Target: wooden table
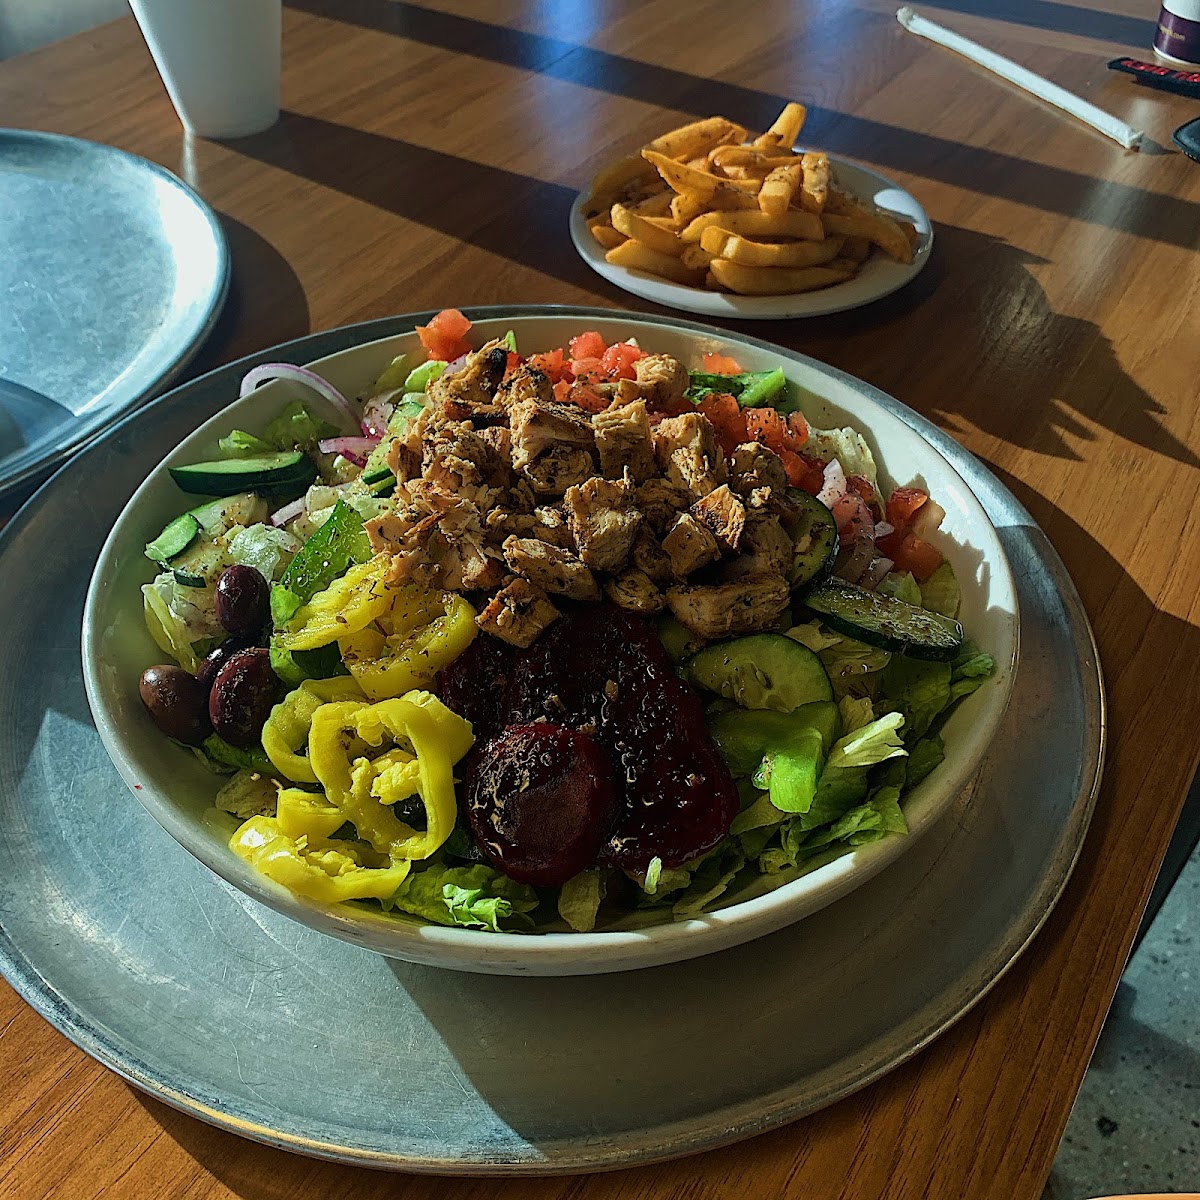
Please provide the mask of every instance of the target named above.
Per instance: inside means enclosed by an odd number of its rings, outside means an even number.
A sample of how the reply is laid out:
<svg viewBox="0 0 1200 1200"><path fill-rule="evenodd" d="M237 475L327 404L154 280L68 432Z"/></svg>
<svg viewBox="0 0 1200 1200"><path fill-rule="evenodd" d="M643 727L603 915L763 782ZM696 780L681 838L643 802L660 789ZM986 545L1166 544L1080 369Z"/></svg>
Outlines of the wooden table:
<svg viewBox="0 0 1200 1200"><path fill-rule="evenodd" d="M162 163L190 182L221 212L234 254L234 290L199 368L314 330L412 309L527 300L648 307L601 282L576 259L565 230L569 202L597 165L681 119L718 112L762 127L787 97L811 103L806 138L879 167L921 198L938 230L931 265L906 291L858 312L752 330L862 376L941 424L996 470L1044 527L1075 577L1099 639L1111 700L1110 758L1095 821L1067 894L1025 957L972 1013L915 1060L835 1108L746 1144L674 1163L601 1177L510 1182L388 1177L287 1156L210 1128L145 1097L77 1051L6 989L0 996L0 1196L35 1197L537 1197L1038 1197L1200 751L1194 715L1200 708L1200 456L1200 167L1168 149L1170 131L1197 112L1196 103L1143 89L1103 68L1120 51L1149 56L1152 4L1102 0L1087 7L1019 0L934 0L930 13L1145 128L1155 144L1132 154L897 27L892 4L717 0L552 4L444 0L440 7L388 0L298 0L285 15L285 116L273 132L235 144L186 143L131 19L0 66L3 121L108 142Z"/></svg>

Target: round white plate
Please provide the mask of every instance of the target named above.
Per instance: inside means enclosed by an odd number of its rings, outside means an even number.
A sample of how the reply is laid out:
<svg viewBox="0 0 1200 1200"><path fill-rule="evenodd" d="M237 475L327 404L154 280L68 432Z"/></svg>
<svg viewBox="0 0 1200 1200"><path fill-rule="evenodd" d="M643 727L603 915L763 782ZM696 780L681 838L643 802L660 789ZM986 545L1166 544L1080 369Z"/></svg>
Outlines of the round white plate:
<svg viewBox="0 0 1200 1200"><path fill-rule="evenodd" d="M1062 891L1088 826L1103 758L1104 708L1095 646L1075 589L1043 532L1008 491L954 441L892 399L879 401L936 445L970 484L999 532L1019 590L1023 649L1012 702L976 787L906 855L844 900L771 937L693 962L586 979L511 979L463 974L396 962L305 928L216 879L132 800L92 726L82 684L79 634L90 567L117 515L155 462L225 404L243 372L272 357L304 362L412 327L395 318L309 337L199 378L133 416L66 466L0 535L0 972L48 1021L97 1059L164 1102L243 1136L339 1161L439 1173L554 1173L625 1166L714 1147L770 1129L847 1095L910 1056L969 1009L1025 948Z"/></svg>
<svg viewBox="0 0 1200 1200"><path fill-rule="evenodd" d="M626 291L669 308L725 319L782 319L823 315L859 307L886 296L908 283L923 269L930 255L934 235L930 219L916 198L883 175L850 160L829 155L839 185L857 197L914 224L919 238L912 264L901 264L875 252L853 280L817 291L789 295L756 297L728 294L676 284L649 274L607 263L604 251L588 231L584 207L588 196L581 192L570 212L569 228L576 250L594 271Z"/></svg>
<svg viewBox="0 0 1200 1200"><path fill-rule="evenodd" d="M144 806L183 846L227 881L299 921L390 956L443 967L500 974L571 975L630 970L712 953L782 928L844 897L911 848L956 801L978 770L1007 706L1018 648L1018 608L1012 576L996 531L972 490L937 448L879 402L882 394L818 361L761 341L645 315L565 309L555 314L520 312L476 320L473 336L479 343L512 331L527 353L561 346L584 329L598 329L606 343L636 337L642 346L696 367L705 352L718 348L736 356L745 371L782 367L804 399L804 413L819 429L852 426L867 437L885 489L917 482L945 509L945 518L931 539L953 565L963 593L959 616L967 633L996 659L996 674L954 711L944 727L946 760L904 798L908 833L885 838L823 863L819 857L798 871L754 878L725 893L711 911L692 919L584 933L555 932L523 937L444 927L367 906L317 903L296 896L246 864L227 844L235 824L213 820L214 779L190 752L167 740L146 717L134 683L144 669L164 656L148 636L139 591L157 573L142 549L187 504L166 467L212 459L219 439L236 427L257 432L303 389L285 380L266 384L204 424L153 469L114 525L97 562L83 618L84 679L98 731L121 774ZM369 342L306 364L347 395L362 395L396 355L420 350L414 333Z"/></svg>

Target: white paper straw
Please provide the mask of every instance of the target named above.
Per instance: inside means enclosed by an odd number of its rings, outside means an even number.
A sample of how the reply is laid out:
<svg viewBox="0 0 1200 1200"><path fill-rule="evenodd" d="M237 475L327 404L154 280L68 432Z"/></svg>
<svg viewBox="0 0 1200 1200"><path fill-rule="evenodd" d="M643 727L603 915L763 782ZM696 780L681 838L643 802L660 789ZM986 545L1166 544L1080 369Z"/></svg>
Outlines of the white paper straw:
<svg viewBox="0 0 1200 1200"><path fill-rule="evenodd" d="M1137 148L1144 137L1142 132L1070 92L1012 61L978 44L919 15L908 5L897 10L897 20L908 31L951 49L1026 91L1074 116L1127 148Z"/></svg>

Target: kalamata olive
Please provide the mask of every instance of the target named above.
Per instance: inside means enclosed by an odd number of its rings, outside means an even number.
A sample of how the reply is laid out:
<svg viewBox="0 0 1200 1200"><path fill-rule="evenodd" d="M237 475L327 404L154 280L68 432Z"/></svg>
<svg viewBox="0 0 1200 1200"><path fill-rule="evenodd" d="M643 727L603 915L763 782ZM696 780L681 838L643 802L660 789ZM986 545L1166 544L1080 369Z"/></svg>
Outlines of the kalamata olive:
<svg viewBox="0 0 1200 1200"><path fill-rule="evenodd" d="M266 580L256 568L238 564L226 567L218 579L215 591L215 603L217 619L223 628L232 634L253 639L261 633L270 611L270 591Z"/></svg>
<svg viewBox="0 0 1200 1200"><path fill-rule="evenodd" d="M249 647L251 643L247 638L230 636L213 649L200 663L196 672L196 678L206 691L210 690L219 671L234 654Z"/></svg>
<svg viewBox="0 0 1200 1200"><path fill-rule="evenodd" d="M217 674L208 697L208 710L214 731L227 742L236 746L251 746L260 739L263 726L278 697L280 681L271 668L269 650L262 648L252 648L239 651L230 657Z"/></svg>
<svg viewBox="0 0 1200 1200"><path fill-rule="evenodd" d="M559 886L593 863L609 835L618 806L608 757L588 734L543 722L507 729L472 756L467 792L467 814L477 843L496 867L517 881L542 886Z"/></svg>
<svg viewBox="0 0 1200 1200"><path fill-rule="evenodd" d="M212 731L207 705L207 692L194 676L178 665L155 665L145 670L140 677L139 686L140 696L150 716L161 732L174 739L189 745L199 745Z"/></svg>

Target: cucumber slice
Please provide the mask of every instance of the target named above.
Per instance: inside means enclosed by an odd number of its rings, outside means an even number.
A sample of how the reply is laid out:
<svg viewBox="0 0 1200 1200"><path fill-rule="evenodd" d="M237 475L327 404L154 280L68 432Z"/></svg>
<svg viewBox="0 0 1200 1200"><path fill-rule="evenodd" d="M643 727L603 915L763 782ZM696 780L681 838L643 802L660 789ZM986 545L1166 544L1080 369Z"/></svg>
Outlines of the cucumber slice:
<svg viewBox="0 0 1200 1200"><path fill-rule="evenodd" d="M198 521L203 532L210 537L217 537L236 525L247 527L265 521L269 512L269 506L261 497L251 492L245 492L219 498L205 503L190 510L190 514Z"/></svg>
<svg viewBox="0 0 1200 1200"><path fill-rule="evenodd" d="M187 587L203 587L214 584L228 562L225 550L222 545L205 538L196 542L166 565L171 569L177 582Z"/></svg>
<svg viewBox="0 0 1200 1200"><path fill-rule="evenodd" d="M297 494L306 489L317 477L316 467L302 451L290 451L248 458L218 460L169 468L171 476L183 491L201 495L228 496L241 492L255 491L265 495Z"/></svg>
<svg viewBox="0 0 1200 1200"><path fill-rule="evenodd" d="M702 641L686 628L669 612L665 612L657 621L657 633L671 661L677 665L695 651Z"/></svg>
<svg viewBox="0 0 1200 1200"><path fill-rule="evenodd" d="M964 636L962 626L954 619L842 581L830 579L823 582L803 597L803 602L835 630L872 646L911 657L936 661L953 659L962 647Z"/></svg>
<svg viewBox="0 0 1200 1200"><path fill-rule="evenodd" d="M685 677L693 684L731 700L746 709L766 709L788 714L803 705L819 701L833 701L833 692L828 675L818 656L800 643L780 634L764 633L736 639L707 647L691 658L685 666Z"/></svg>
<svg viewBox="0 0 1200 1200"><path fill-rule="evenodd" d="M203 576L190 573L182 569L173 569L172 572L175 582L184 587L197 588L203 588L207 586L207 581Z"/></svg>
<svg viewBox="0 0 1200 1200"><path fill-rule="evenodd" d="M788 488L787 497L799 507L798 517L784 523L784 527L793 543L793 563L787 575L793 590L823 578L831 572L838 550L838 532L833 514L816 498L798 488Z"/></svg>
<svg viewBox="0 0 1200 1200"><path fill-rule="evenodd" d="M157 537L145 545L145 556L155 562L164 564L188 548L199 534L201 526L195 515L189 512L172 520Z"/></svg>

